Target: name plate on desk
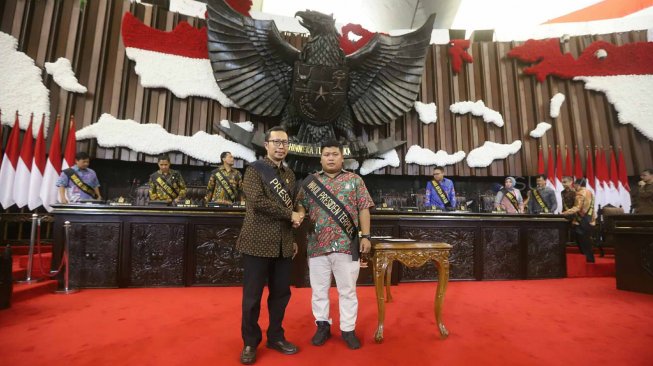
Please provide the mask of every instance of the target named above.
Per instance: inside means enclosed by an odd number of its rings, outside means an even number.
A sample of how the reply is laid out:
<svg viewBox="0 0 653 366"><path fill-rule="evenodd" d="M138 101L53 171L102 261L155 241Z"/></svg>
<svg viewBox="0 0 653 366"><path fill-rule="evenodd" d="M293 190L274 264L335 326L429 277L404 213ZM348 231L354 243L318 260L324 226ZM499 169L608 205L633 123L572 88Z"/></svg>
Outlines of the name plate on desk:
<svg viewBox="0 0 653 366"><path fill-rule="evenodd" d="M419 212L419 209L416 207L402 207L400 210L404 212Z"/></svg>
<svg viewBox="0 0 653 366"><path fill-rule="evenodd" d="M104 202L105 201L94 199L84 199L77 201L82 204L103 204Z"/></svg>
<svg viewBox="0 0 653 366"><path fill-rule="evenodd" d="M206 207L213 208L240 208L244 209L246 207L245 205L237 204L223 204L215 202L210 202L206 204Z"/></svg>
<svg viewBox="0 0 653 366"><path fill-rule="evenodd" d="M112 206L131 206L134 205L130 202L110 202L109 205Z"/></svg>
<svg viewBox="0 0 653 366"><path fill-rule="evenodd" d="M391 207L377 207L375 208L374 209L374 210L379 211L395 211L395 208Z"/></svg>
<svg viewBox="0 0 653 366"><path fill-rule="evenodd" d="M149 206L168 206L169 204L169 202L164 200L150 200L148 203Z"/></svg>
<svg viewBox="0 0 653 366"><path fill-rule="evenodd" d="M175 207L188 208L196 208L200 206L197 204L183 203L179 203L175 205Z"/></svg>

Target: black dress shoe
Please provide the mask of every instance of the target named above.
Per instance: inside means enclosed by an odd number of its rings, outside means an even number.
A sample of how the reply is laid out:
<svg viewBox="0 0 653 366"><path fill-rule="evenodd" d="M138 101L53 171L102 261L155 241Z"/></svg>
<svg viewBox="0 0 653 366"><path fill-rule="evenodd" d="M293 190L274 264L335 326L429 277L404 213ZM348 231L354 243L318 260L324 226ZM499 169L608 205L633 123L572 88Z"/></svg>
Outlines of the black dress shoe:
<svg viewBox="0 0 653 366"><path fill-rule="evenodd" d="M317 330L311 341L314 346L320 346L324 344L331 336L330 330L330 326L329 322L325 321L317 321Z"/></svg>
<svg viewBox="0 0 653 366"><path fill-rule="evenodd" d="M298 347L284 339L285 340L273 341L274 342L268 341L266 345L268 348L276 350L282 353L287 355L291 355L297 353L298 351Z"/></svg>
<svg viewBox="0 0 653 366"><path fill-rule="evenodd" d="M250 365L255 363L256 359L256 347L250 346L245 346L242 351L240 356L240 360L242 364L246 365Z"/></svg>
<svg viewBox="0 0 653 366"><path fill-rule="evenodd" d="M350 331L346 332L345 331L341 331L342 338L350 349L355 350L360 348L361 346L360 340L355 335L354 331Z"/></svg>

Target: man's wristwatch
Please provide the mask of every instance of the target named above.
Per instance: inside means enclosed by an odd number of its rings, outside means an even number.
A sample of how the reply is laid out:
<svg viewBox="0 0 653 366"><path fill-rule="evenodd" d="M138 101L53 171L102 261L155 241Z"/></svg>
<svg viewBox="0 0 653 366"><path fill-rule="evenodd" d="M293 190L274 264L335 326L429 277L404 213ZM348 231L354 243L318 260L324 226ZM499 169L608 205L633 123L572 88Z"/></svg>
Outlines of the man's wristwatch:
<svg viewBox="0 0 653 366"><path fill-rule="evenodd" d="M361 234L358 236L362 239L371 239L371 235L369 234Z"/></svg>

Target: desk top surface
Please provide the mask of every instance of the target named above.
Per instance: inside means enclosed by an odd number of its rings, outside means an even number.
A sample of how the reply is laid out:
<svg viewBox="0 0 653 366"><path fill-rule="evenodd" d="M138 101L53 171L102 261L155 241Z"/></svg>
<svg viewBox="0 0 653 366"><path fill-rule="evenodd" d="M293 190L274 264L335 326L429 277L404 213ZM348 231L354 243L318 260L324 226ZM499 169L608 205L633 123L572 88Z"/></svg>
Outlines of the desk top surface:
<svg viewBox="0 0 653 366"><path fill-rule="evenodd" d="M441 250L448 250L452 248L452 245L442 242L429 242L409 241L403 240L397 241L393 241L383 240L385 241L374 242L374 240L372 245L374 250L428 250L432 249Z"/></svg>
<svg viewBox="0 0 653 366"><path fill-rule="evenodd" d="M103 204L73 204L61 205L53 205L55 215L136 215L177 216L212 216L216 215L233 216L244 216L246 209L242 207L204 207L154 206L114 206ZM565 216L551 214L541 215L515 214L454 212L412 212L390 211L371 211L372 216L378 219L434 220L492 221L543 221L566 222Z"/></svg>

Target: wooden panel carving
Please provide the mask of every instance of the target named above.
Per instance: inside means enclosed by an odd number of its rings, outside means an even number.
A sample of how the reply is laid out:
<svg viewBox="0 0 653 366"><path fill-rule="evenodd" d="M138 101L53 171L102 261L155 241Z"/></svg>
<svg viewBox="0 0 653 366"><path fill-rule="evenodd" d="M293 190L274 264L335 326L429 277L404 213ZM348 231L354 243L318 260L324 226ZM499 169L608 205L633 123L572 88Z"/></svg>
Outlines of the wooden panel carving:
<svg viewBox="0 0 653 366"><path fill-rule="evenodd" d="M559 231L548 229L527 229L528 255L528 267L527 274L528 278L554 278L565 277L566 273L564 263L565 244L560 243Z"/></svg>
<svg viewBox="0 0 653 366"><path fill-rule="evenodd" d="M243 267L242 266L242 254L235 249L238 236L240 232L240 227L230 227L210 225L195 225L195 237L194 250L196 266L194 284L203 284L238 285L242 284Z"/></svg>
<svg viewBox="0 0 653 366"><path fill-rule="evenodd" d="M395 226L384 226L372 225L371 229L371 235L374 236L393 236L394 234L394 230Z"/></svg>
<svg viewBox="0 0 653 366"><path fill-rule="evenodd" d="M421 241L440 242L444 242L453 246L449 257L450 267L450 279L474 279L474 253L475 229L465 228L439 228L417 227L405 227L401 226L401 237L413 239ZM405 266L402 269L402 281L408 281L437 280L437 271L435 265L428 265L417 268L409 268Z"/></svg>
<svg viewBox="0 0 653 366"><path fill-rule="evenodd" d="M180 286L184 285L183 278L184 248L185 238L185 225L181 224L131 224L131 263L130 286Z"/></svg>
<svg viewBox="0 0 653 366"><path fill-rule="evenodd" d="M519 246L519 228L482 228L483 250L483 258L484 262L483 271L483 279L515 279L519 278L520 269Z"/></svg>
<svg viewBox="0 0 653 366"><path fill-rule="evenodd" d="M70 287L77 288L110 287L118 287L117 278L119 248L120 244L120 223L73 223L70 230Z"/></svg>

